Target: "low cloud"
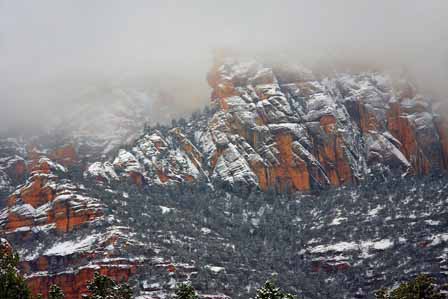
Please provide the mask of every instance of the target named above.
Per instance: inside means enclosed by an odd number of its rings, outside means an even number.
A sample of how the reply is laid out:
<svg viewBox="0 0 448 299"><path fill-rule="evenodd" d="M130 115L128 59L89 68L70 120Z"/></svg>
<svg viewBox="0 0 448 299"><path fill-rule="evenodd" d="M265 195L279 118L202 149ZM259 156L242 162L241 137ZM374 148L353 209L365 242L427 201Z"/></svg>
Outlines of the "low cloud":
<svg viewBox="0 0 448 299"><path fill-rule="evenodd" d="M0 127L40 125L56 112L63 114L63 107L78 104L79 96L92 86L105 85L132 85L138 82L139 88L155 88L172 89L174 99L172 111L187 112L205 105L210 91L205 78L212 61L212 50L216 48L231 48L254 56L265 55L276 56L304 63L341 63L389 65L408 69L424 91L442 99L447 97L448 59L448 2L444 0L370 1L349 0L341 1L287 1L235 1L198 0L190 1L115 1L111 0L51 1L16 1L0 0Z"/></svg>

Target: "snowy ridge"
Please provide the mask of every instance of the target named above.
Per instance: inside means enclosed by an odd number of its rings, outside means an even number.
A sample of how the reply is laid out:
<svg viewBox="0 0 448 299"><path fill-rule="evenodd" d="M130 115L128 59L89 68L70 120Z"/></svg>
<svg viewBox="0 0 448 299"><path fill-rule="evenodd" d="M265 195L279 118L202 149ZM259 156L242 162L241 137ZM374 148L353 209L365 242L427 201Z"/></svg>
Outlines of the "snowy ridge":
<svg viewBox="0 0 448 299"><path fill-rule="evenodd" d="M166 127L148 128L129 150L121 149L113 162L114 170L122 177L131 176L131 181L140 185L163 185L205 180L237 190L258 188L265 191L269 189L306 191L334 186L356 184L374 176L424 174L445 169L444 161L448 156L446 141L437 114L433 112L428 99L419 94L408 81L396 82L387 75L374 72L354 74L337 74L332 77L321 78L310 71L297 66L266 66L258 62L227 59L209 74L209 82L213 89L213 108L211 114L198 114L188 122L171 129ZM91 168L86 175L104 178L99 181L117 180L112 172L108 173L104 170L90 174Z"/></svg>

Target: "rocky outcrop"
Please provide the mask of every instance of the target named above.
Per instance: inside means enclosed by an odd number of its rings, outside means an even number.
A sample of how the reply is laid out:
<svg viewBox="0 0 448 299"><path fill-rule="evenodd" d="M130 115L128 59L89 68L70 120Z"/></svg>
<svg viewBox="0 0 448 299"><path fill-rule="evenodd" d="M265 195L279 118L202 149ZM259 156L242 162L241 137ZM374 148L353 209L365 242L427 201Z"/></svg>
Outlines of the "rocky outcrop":
<svg viewBox="0 0 448 299"><path fill-rule="evenodd" d="M81 298L81 295L87 293L87 282L93 278L95 272L108 276L117 281L127 281L131 275L135 274L138 267L144 260L133 258L124 258L116 255L117 249L128 243L128 247L134 243L130 238L126 237L126 229L118 227L111 227L107 230L99 234L88 235L83 238L71 236L66 236L44 248L25 250L21 264L21 268L27 280L28 285L34 294L41 293L45 296L47 296L50 285L55 284L62 288L67 298Z"/></svg>
<svg viewBox="0 0 448 299"><path fill-rule="evenodd" d="M137 186L141 187L145 184L159 184L187 182L204 177L202 168L203 158L201 152L194 146L192 142L185 137L179 129L172 129L165 138L162 133L158 131L154 131L138 140L135 145L130 151L121 149L112 164L108 162L96 162L90 165L84 174L85 177L94 177L99 182L104 183L108 183L112 181L126 180Z"/></svg>
<svg viewBox="0 0 448 299"><path fill-rule="evenodd" d="M373 72L358 74L338 74L332 77L321 78L305 68L297 66L267 66L255 61L241 61L221 56L208 75L208 81L213 90L211 98L214 114L198 116L182 127L169 130L148 130L136 143L130 151L121 150L114 163L115 170L126 174L137 185L166 184L202 180L223 184L236 190L258 188L265 191L270 189L283 192L297 190L304 191L331 186L356 184L370 176L381 175L423 175L447 169L447 125L432 110L429 100L421 96L411 84L405 81L396 81L386 75Z"/></svg>
<svg viewBox="0 0 448 299"><path fill-rule="evenodd" d="M27 279L27 283L30 289L33 294L48 294L50 286L54 284L58 285L64 293L66 298L82 298L81 296L88 293L86 281L92 281L96 272L102 275L107 276L116 281L128 281L130 276L135 273L136 266L132 264L107 264L103 264L84 267L72 273L63 273L52 275L44 274L40 273L36 275L29 276Z"/></svg>
<svg viewBox="0 0 448 299"><path fill-rule="evenodd" d="M23 186L19 188L6 199L6 208L0 211L0 233L16 233L22 235L24 239L30 237L36 230L45 229L54 229L60 232L67 232L87 222L93 221L103 215L102 206L98 199L93 198L83 195L82 187L76 185L67 180L59 180L58 176L53 173L56 171L65 171L64 167L46 158L41 158L35 166L31 176Z"/></svg>
<svg viewBox="0 0 448 299"><path fill-rule="evenodd" d="M309 72L300 67L290 68L278 67L271 69L255 62L239 62L229 59L220 66L215 68L211 85L214 90L219 89L222 82L231 82L237 94L216 97L215 100L226 113L226 118L234 120L225 133L238 134L260 154L260 145L272 144L275 149L274 156L279 163L271 163L263 156L269 178L268 187L284 188L285 182L289 181L292 188L296 190L309 190L312 185L328 185L336 186L357 182L367 176L373 168L418 174L425 174L445 168L444 139L446 128L442 129L432 111L428 100L417 94L415 90L408 82L396 82L386 76L375 73L369 73L357 75L338 75L333 78L318 79ZM290 126L297 125L296 134L285 135L285 130L278 130L278 126ZM259 167L253 167L262 188L265 181ZM248 131L265 132L255 138L243 133ZM296 151L298 158L292 159L291 150L302 148L302 155Z"/></svg>
<svg viewBox="0 0 448 299"><path fill-rule="evenodd" d="M118 177L116 173L112 164L113 163L107 162L95 162L90 165L84 173L84 177L87 179L94 179L97 183L106 184L112 182L110 181L118 180Z"/></svg>

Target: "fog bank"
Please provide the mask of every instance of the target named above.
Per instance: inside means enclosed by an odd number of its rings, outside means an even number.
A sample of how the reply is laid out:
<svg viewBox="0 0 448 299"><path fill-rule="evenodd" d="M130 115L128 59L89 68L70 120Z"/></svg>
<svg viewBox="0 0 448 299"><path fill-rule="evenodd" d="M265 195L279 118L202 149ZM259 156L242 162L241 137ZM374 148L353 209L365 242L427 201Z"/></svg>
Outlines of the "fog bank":
<svg viewBox="0 0 448 299"><path fill-rule="evenodd" d="M336 62L386 65L407 68L424 91L440 98L447 98L448 58L448 2L444 0L402 0L361 1L357 0L275 1L198 0L186 1L138 1L91 0L67 1L60 0L22 1L0 0L0 126L6 128L17 126L35 126L47 121L55 113L63 114L66 108L78 104L83 93L98 86L124 86L150 90L161 88L171 90L174 99L172 111L188 112L205 105L210 91L206 83L205 77L212 61L212 49L229 48L254 56L267 55L280 57L307 64Z"/></svg>

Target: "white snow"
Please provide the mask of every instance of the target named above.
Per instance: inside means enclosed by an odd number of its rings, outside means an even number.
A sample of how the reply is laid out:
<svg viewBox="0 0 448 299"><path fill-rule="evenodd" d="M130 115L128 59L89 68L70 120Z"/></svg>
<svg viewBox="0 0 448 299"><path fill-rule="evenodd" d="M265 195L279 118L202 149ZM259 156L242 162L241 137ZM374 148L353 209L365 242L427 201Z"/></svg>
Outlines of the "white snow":
<svg viewBox="0 0 448 299"><path fill-rule="evenodd" d="M386 207L379 205L378 206L368 212L368 215L372 217L376 217L380 211L384 209Z"/></svg>
<svg viewBox="0 0 448 299"><path fill-rule="evenodd" d="M356 250L360 247L359 246L356 242L340 242L335 244L329 245L319 245L310 249L311 254L312 253L325 253L330 251L341 252L347 251Z"/></svg>
<svg viewBox="0 0 448 299"><path fill-rule="evenodd" d="M334 218L330 224L331 225L338 225L342 223L344 221L348 219L345 217L336 217L338 218Z"/></svg>
<svg viewBox="0 0 448 299"><path fill-rule="evenodd" d="M105 163L98 162L94 162L96 163L91 164L86 171L85 176L100 177L104 178L109 181L112 179L117 179L118 177L114 169L113 165L109 162L103 162Z"/></svg>
<svg viewBox="0 0 448 299"><path fill-rule="evenodd" d="M362 251L370 249L380 250L384 250L393 246L394 242L386 238L381 240L374 241L370 240L354 242L341 242L329 245L320 245L308 249L312 253L316 253L339 252L354 251L358 250Z"/></svg>
<svg viewBox="0 0 448 299"><path fill-rule="evenodd" d="M244 183L248 185L255 185L258 183L258 179L251 169L247 162L237 149L236 146L230 143L227 148L224 152L219 158L217 162L214 170L213 177L229 182L232 185L238 182Z"/></svg>
<svg viewBox="0 0 448 299"><path fill-rule="evenodd" d="M432 235L429 239L431 240L431 244L430 242L429 246L435 246L440 245L440 244L448 241L448 233L440 233L442 234L438 234Z"/></svg>
<svg viewBox="0 0 448 299"><path fill-rule="evenodd" d="M63 256L72 254L76 252L90 250L97 240L99 236L95 235L92 235L80 240L72 240L54 244L51 248L47 249L42 255L53 256L51 255L58 256Z"/></svg>
<svg viewBox="0 0 448 299"><path fill-rule="evenodd" d="M162 214L165 214L170 212L175 209L171 208L169 208L165 206L159 206L160 210L161 208Z"/></svg>
<svg viewBox="0 0 448 299"><path fill-rule="evenodd" d="M215 266L211 265L206 265L205 268L216 274L222 272L226 271L224 267Z"/></svg>
<svg viewBox="0 0 448 299"><path fill-rule="evenodd" d="M114 167L122 168L126 171L128 172L132 171L136 172L140 172L142 171L142 167L139 162L133 154L123 149L120 149L118 155L113 162Z"/></svg>
<svg viewBox="0 0 448 299"><path fill-rule="evenodd" d="M206 235L211 233L211 229L203 227L202 229L201 227L201 232Z"/></svg>
<svg viewBox="0 0 448 299"><path fill-rule="evenodd" d="M425 222L429 225L435 226L440 225L441 221L429 220L425 220Z"/></svg>

